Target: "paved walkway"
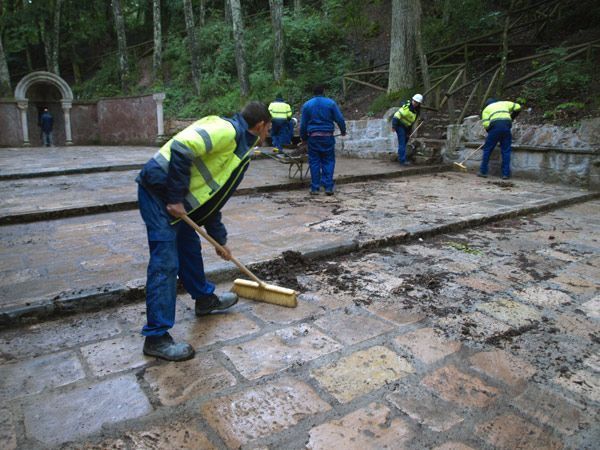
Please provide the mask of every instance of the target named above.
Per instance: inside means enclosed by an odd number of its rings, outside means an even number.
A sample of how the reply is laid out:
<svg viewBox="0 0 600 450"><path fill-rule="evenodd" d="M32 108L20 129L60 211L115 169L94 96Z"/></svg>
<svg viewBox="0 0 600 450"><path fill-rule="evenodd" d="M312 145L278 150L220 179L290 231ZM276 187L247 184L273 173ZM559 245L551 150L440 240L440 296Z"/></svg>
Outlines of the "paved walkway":
<svg viewBox="0 0 600 450"><path fill-rule="evenodd" d="M137 185L134 181L140 168L136 170L115 170L81 174L73 174L57 176L44 176L43 181L39 177L0 180L0 225L44 220L103 212L118 211L137 208ZM279 189L308 188L308 181L288 177L288 165L267 158L253 160L239 190L237 195L251 192L275 190ZM361 160L346 158L338 158L336 166L336 178L339 184L362 179L403 176L423 172L440 171L440 166L425 167L415 166L404 168L393 162L378 160ZM101 169L118 169L118 164L123 163L122 155L113 149L114 162L107 159L87 163ZM37 168L36 174L43 174L44 168ZM133 156L140 156L144 152L140 150ZM78 162L68 159L69 164ZM145 161L150 157L144 153Z"/></svg>
<svg viewBox="0 0 600 450"><path fill-rule="evenodd" d="M249 264L272 260L288 250L323 256L356 250L360 246L376 246L437 233L454 228L461 228L511 215L522 214L590 198L593 194L573 188L522 181L506 183L483 180L467 174L447 173L342 185L334 197L309 197L305 191L278 192L236 196L224 207L224 217L229 230L229 245L239 259ZM147 258L147 247L144 227L138 212L133 210L0 227L0 324L9 324L32 315L43 316L64 310L98 307L104 304L136 300L142 298ZM205 252L207 271L218 279L235 273L234 265L218 260L211 249ZM363 167L367 161L354 160Z"/></svg>
<svg viewBox="0 0 600 450"><path fill-rule="evenodd" d="M139 329L145 318L140 303L0 332L0 447L4 449L106 449L172 448L193 449L429 449L596 449L600 438L600 300L598 289L600 266L600 201L591 201L536 216L523 216L406 245L376 249L322 262L295 265L284 275L296 277L304 292L295 310L243 300L227 313L196 319L190 297L181 295L174 335L192 342L198 352L195 359L175 365L142 356ZM257 259L273 251L266 249L268 238L284 248L311 248L317 243L369 238L400 233L411 227L441 224L559 198L577 198L575 190L521 182L508 189L461 174L343 186L338 197L307 200L300 192L236 198L226 213L242 259ZM83 267L96 272L142 267L140 225L133 213L57 221L46 231L42 225L30 224L20 238L11 233L14 252L31 264L29 277L36 271L36 252L56 271L70 258L78 275ZM110 244L113 258L122 258L119 265L109 265L102 238L127 234ZM78 241L73 237L78 231L85 237Z"/></svg>

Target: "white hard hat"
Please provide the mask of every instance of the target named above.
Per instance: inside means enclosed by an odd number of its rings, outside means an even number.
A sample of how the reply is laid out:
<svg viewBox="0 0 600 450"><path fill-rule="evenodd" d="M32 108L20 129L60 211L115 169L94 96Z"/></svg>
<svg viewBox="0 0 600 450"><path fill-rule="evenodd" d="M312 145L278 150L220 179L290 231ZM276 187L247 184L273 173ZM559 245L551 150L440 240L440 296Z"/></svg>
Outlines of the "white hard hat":
<svg viewBox="0 0 600 450"><path fill-rule="evenodd" d="M412 100L417 102L419 103L423 103L423 96L420 94L415 94L412 98Z"/></svg>

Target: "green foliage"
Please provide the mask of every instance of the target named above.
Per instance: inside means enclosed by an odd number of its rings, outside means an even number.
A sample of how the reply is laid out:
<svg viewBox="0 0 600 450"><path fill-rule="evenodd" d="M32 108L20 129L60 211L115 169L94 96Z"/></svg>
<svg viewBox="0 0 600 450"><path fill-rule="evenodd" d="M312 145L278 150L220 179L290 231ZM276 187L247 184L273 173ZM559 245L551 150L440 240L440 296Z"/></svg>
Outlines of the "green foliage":
<svg viewBox="0 0 600 450"><path fill-rule="evenodd" d="M567 50L563 48L556 48L551 51L550 61L554 61L548 68L538 76L530 81L524 86L523 91L524 96L542 106L546 108L553 104L564 99L577 99L582 98L582 95L586 95L592 76L592 69L591 65L582 60L564 61L558 61L567 54ZM535 60L532 63L532 68L537 69L547 63Z"/></svg>
<svg viewBox="0 0 600 450"><path fill-rule="evenodd" d="M493 9L491 0L447 0L434 3L432 11L428 11L425 2L423 5L425 14L431 16L423 22L423 37L425 49L430 49L458 42L499 28L503 17L501 13ZM447 3L449 7L449 20L446 25L443 19L444 13L443 9Z"/></svg>
<svg viewBox="0 0 600 450"><path fill-rule="evenodd" d="M459 242L449 241L445 243L445 244L450 247L462 252L469 254L476 255L481 255L484 253L483 252L477 249L472 248L467 244L461 243Z"/></svg>
<svg viewBox="0 0 600 450"><path fill-rule="evenodd" d="M411 98L416 89L411 88L409 89L404 89L400 91L389 94L381 94L373 101L369 107L368 111L373 115L383 113L392 107L398 107L403 102Z"/></svg>
<svg viewBox="0 0 600 450"><path fill-rule="evenodd" d="M551 110L545 112L543 118L553 120L562 119L566 119L572 114L576 112L585 108L585 104L580 102L566 102L558 105Z"/></svg>

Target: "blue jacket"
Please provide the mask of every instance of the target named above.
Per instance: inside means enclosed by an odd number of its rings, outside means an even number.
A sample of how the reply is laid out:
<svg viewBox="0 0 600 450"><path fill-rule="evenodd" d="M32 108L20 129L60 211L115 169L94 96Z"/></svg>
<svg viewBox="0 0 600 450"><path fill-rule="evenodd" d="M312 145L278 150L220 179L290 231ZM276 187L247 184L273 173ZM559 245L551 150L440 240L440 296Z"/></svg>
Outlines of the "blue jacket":
<svg viewBox="0 0 600 450"><path fill-rule="evenodd" d="M47 133L52 132L53 126L53 119L52 115L48 112L44 112L41 116L40 121L41 128L44 133Z"/></svg>
<svg viewBox="0 0 600 450"><path fill-rule="evenodd" d="M335 101L329 98L321 96L316 96L305 103L302 108L300 132L301 139L306 141L311 133L316 132L329 132L333 133L334 129L334 122L336 122L342 134L346 134L346 126L343 115Z"/></svg>
<svg viewBox="0 0 600 450"><path fill-rule="evenodd" d="M191 161L177 152L172 152L168 173L163 170L154 158L150 159L144 166L136 179L136 181L166 204L183 202L189 190ZM221 220L221 214L220 209L237 188L241 182L249 164L241 164L232 174L226 185L221 188L222 196L215 196L210 206L211 210L215 203L219 206L217 211L198 225L204 225L209 235L222 245L226 244L227 232ZM248 125L241 114L237 114L232 118L223 118L232 124L236 130L236 138L237 146L235 151L241 151L245 154L248 148L256 142L257 137L248 132ZM192 213L191 218L198 222ZM198 211L199 215L204 211ZM236 182L232 185L234 178ZM174 195L175 191L179 195Z"/></svg>

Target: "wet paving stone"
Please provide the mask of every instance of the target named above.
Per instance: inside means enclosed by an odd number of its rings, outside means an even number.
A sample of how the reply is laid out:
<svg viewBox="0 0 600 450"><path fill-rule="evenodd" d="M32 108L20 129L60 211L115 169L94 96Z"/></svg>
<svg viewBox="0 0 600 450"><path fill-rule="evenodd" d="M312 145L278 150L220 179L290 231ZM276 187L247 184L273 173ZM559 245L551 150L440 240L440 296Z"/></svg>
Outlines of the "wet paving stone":
<svg viewBox="0 0 600 450"><path fill-rule="evenodd" d="M342 448L346 450L357 450L394 448L401 449L413 435L412 431L405 421L397 417L393 417L388 407L378 403L372 403L367 406L351 413L337 420L330 421L311 429L309 435L309 440L305 448L312 450L324 450L338 448Z"/></svg>
<svg viewBox="0 0 600 450"><path fill-rule="evenodd" d="M14 419L12 414L9 410L4 408L0 408L0 448L7 450L13 450L17 449L17 437L15 428Z"/></svg>
<svg viewBox="0 0 600 450"><path fill-rule="evenodd" d="M594 419L589 415L581 412L581 405L576 405L557 395L552 392L547 388L539 387L535 385L530 385L523 394L515 398L512 402L519 410L528 416L536 419L542 423L551 427L566 435L571 435L580 430L588 428Z"/></svg>
<svg viewBox="0 0 600 450"><path fill-rule="evenodd" d="M295 425L304 419L318 413L330 410L330 405L324 401L306 384L297 380L286 378L268 385L247 389L241 392L209 401L201 409L202 414L206 421L216 430L229 448L235 448L259 438L279 432Z"/></svg>
<svg viewBox="0 0 600 450"><path fill-rule="evenodd" d="M542 429L512 414L508 414L496 418L489 422L482 424L477 427L477 432L483 439L496 448L510 450L514 449L541 450L559 450L564 447L557 439L547 433Z"/></svg>
<svg viewBox="0 0 600 450"><path fill-rule="evenodd" d="M539 286L531 286L515 293L520 300L543 307L550 308L568 304L572 302L572 298L567 294L561 291Z"/></svg>
<svg viewBox="0 0 600 450"><path fill-rule="evenodd" d="M497 388L486 385L482 380L462 372L455 367L451 365L439 369L424 378L420 384L430 389L446 401L452 402L464 407L479 408L487 407L498 399L500 392Z"/></svg>
<svg viewBox="0 0 600 450"><path fill-rule="evenodd" d="M429 393L415 390L413 386L401 386L385 398L397 408L402 411L418 423L427 427L436 432L443 432L447 431L464 420L461 416L455 413L452 409L449 404Z"/></svg>
<svg viewBox="0 0 600 450"><path fill-rule="evenodd" d="M541 315L537 310L508 299L500 298L489 302L477 305L478 310L495 318L501 321L506 322L513 326L518 328L527 326L541 320Z"/></svg>
<svg viewBox="0 0 600 450"><path fill-rule="evenodd" d="M393 326L375 318L359 313L353 313L352 308L347 308L343 310L336 311L315 321L315 324L344 345L352 345L379 335L391 330Z"/></svg>
<svg viewBox="0 0 600 450"><path fill-rule="evenodd" d="M162 364L146 369L144 377L150 387L155 393L163 405L173 406L195 398L220 391L237 383L235 377L219 364L211 354L199 353L192 360L174 363Z"/></svg>
<svg viewBox="0 0 600 450"><path fill-rule="evenodd" d="M232 362L236 368L245 378L256 379L269 374L283 370L296 364L300 364L341 349L341 345L315 328L307 325L301 325L287 328L270 333L248 342L224 347L222 350Z"/></svg>
<svg viewBox="0 0 600 450"><path fill-rule="evenodd" d="M443 336L440 332L432 328L424 328L419 330L398 336L394 341L397 345L406 349L416 358L427 364L432 364L457 351L461 348L461 343L449 340Z"/></svg>
<svg viewBox="0 0 600 450"><path fill-rule="evenodd" d="M214 314L197 318L193 314L193 310L189 310L189 314L193 319L188 320L177 323L171 334L175 340L182 340L187 342L196 349L207 346L252 334L260 329L258 325L250 319L243 315L235 312L234 307L224 313Z"/></svg>
<svg viewBox="0 0 600 450"><path fill-rule="evenodd" d="M0 399L4 402L16 398L36 394L44 390L66 385L86 377L78 357L72 352L62 352L55 354L47 355L19 362L0 365Z"/></svg>
<svg viewBox="0 0 600 450"><path fill-rule="evenodd" d="M600 402L600 376L585 370L580 370L566 376L558 376L553 380L556 384L565 388L573 393L581 395L583 398L588 399L594 402Z"/></svg>
<svg viewBox="0 0 600 450"><path fill-rule="evenodd" d="M23 407L24 420L26 435L49 445L56 444L80 438L100 430L103 425L114 423L146 415L152 411L152 407L133 376L124 376L103 381L87 386L82 386L63 392L51 392L45 395L27 401Z"/></svg>
<svg viewBox="0 0 600 450"><path fill-rule="evenodd" d="M94 376L100 377L127 370L142 367L155 360L155 358L143 355L142 350L144 339L138 334L131 335L104 341L86 346L81 348L81 351Z"/></svg>
<svg viewBox="0 0 600 450"><path fill-rule="evenodd" d="M382 346L375 346L365 350L356 352L333 363L311 371L311 376L315 378L321 386L342 403L348 402L355 398L380 388L387 384L400 379L414 372L412 365L404 358ZM356 370L357 366L361 370Z"/></svg>
<svg viewBox="0 0 600 450"><path fill-rule="evenodd" d="M436 447L432 450L475 450L474 448L459 442L448 442L439 446Z"/></svg>
<svg viewBox="0 0 600 450"><path fill-rule="evenodd" d="M515 387L522 385L536 373L536 369L530 364L502 350L477 353L469 358L472 368L483 373L492 378L502 382L508 386Z"/></svg>

